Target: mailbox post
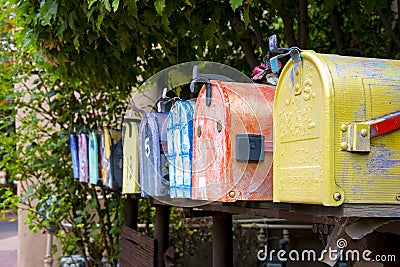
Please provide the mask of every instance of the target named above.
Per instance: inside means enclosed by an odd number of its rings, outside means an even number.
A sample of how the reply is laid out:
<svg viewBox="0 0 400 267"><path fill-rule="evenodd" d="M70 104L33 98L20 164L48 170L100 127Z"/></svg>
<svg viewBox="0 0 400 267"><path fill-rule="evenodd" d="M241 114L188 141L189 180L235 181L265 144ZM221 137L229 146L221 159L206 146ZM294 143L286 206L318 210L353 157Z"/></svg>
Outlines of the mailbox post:
<svg viewBox="0 0 400 267"><path fill-rule="evenodd" d="M233 266L233 241L232 234L233 236L232 227L232 214L220 212L218 212L213 215L213 224L212 228L213 242L213 267L228 267Z"/></svg>
<svg viewBox="0 0 400 267"><path fill-rule="evenodd" d="M169 238L169 225L170 207L163 205L156 206L155 225L156 252L156 261L157 267L165 267L164 260L164 254L168 248Z"/></svg>

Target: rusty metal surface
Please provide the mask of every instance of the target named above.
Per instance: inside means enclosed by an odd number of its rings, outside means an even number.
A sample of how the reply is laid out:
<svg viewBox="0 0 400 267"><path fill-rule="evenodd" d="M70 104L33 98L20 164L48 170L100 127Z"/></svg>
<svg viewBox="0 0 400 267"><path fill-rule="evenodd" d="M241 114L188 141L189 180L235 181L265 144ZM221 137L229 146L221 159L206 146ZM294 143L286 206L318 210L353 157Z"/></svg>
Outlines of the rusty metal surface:
<svg viewBox="0 0 400 267"><path fill-rule="evenodd" d="M272 132L272 104L274 99L275 87L271 86L258 84L212 81L210 106L206 105L207 99L205 86L200 92L196 103L194 125L193 180L193 199L214 200L230 202L238 200L272 200L272 152L266 152L264 160L259 162L240 162L235 159L236 147L235 137L239 134L246 134L263 135L266 141L273 141Z"/></svg>

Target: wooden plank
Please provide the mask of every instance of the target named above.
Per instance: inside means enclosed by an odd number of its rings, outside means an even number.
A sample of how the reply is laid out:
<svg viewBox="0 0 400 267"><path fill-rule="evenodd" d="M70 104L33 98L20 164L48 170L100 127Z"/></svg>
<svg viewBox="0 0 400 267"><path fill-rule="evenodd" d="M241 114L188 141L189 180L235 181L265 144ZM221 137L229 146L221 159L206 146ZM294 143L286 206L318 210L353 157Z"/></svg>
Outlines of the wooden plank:
<svg viewBox="0 0 400 267"><path fill-rule="evenodd" d="M369 217L400 218L400 205L390 204L348 204L346 203L338 207L329 207L320 205L304 204L275 203L271 202L251 202L243 203L237 202L232 204L222 203L214 203L200 207L198 208L205 209L212 207L211 210L226 211L233 211L233 213L245 213L249 214L248 208L251 214L271 217L288 219L293 216L304 215L311 215L317 217L314 219L326 217ZM314 218L303 218L311 222ZM240 210L244 208L246 210Z"/></svg>
<svg viewBox="0 0 400 267"><path fill-rule="evenodd" d="M145 253L136 246L133 245L129 243L130 242L126 240L123 242L121 242L121 248L122 246L125 248L123 252L121 250L121 258L130 263L129 267L130 266L152 266L152 260L154 254L149 254Z"/></svg>
<svg viewBox="0 0 400 267"><path fill-rule="evenodd" d="M309 214L322 216L339 217L358 217L369 218L373 217L378 218L387 218L400 217L400 205L388 204L348 204L346 203L338 207L329 207L317 205L295 204L290 204L289 211L297 213L305 214Z"/></svg>
<svg viewBox="0 0 400 267"><path fill-rule="evenodd" d="M120 263L122 267L124 266L129 267L129 266L146 267L155 265L155 257L156 247L155 239L151 238L132 229L125 225L122 226L121 239L121 248Z"/></svg>
<svg viewBox="0 0 400 267"><path fill-rule="evenodd" d="M129 263L130 264L125 266L153 266L154 264L154 253L146 253L137 246L133 245L133 244L126 240L122 242L121 243L121 260Z"/></svg>
<svg viewBox="0 0 400 267"><path fill-rule="evenodd" d="M155 245L155 240L128 227L124 225L122 228L121 238L122 238L134 241L138 243L146 249L154 251Z"/></svg>
<svg viewBox="0 0 400 267"><path fill-rule="evenodd" d="M278 218L293 221L306 222L317 223L330 224L334 225L336 222L335 218L330 218L327 216L321 216L313 214L305 214L292 212L288 211L289 206L285 207L285 209L271 208L255 208L253 205L251 208L246 206L246 204L238 202L239 203L232 203L228 205L220 203L214 203L198 207L199 209L210 210L218 212L223 212L235 214L246 214L250 215L266 217L271 218Z"/></svg>
<svg viewBox="0 0 400 267"><path fill-rule="evenodd" d="M366 218L371 217L394 218L400 218L400 204L352 204L346 203L336 207L326 206L311 204L281 203L277 203L270 201L239 201L231 203L214 202L210 203L206 203L199 201L197 206L193 204L197 201L191 200L190 205L200 210L204 210L230 213L237 214L243 214L254 215L273 218L278 218L290 220L297 220L307 222L319 223L334 222L335 218L350 217L362 217ZM166 203L184 207L181 202L174 202L173 200ZM151 204L161 205L165 205L165 203L153 199Z"/></svg>
<svg viewBox="0 0 400 267"><path fill-rule="evenodd" d="M377 217L396 218L400 218L400 205L393 205L371 204L365 205L367 204L344 204L342 208L343 210L343 217Z"/></svg>

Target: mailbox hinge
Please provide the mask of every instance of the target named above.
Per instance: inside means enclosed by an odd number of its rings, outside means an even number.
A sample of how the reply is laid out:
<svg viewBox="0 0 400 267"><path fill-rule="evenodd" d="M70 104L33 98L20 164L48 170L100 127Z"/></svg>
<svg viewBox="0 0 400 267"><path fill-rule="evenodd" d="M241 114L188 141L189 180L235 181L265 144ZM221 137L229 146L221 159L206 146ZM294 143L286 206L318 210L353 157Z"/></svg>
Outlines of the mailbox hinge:
<svg viewBox="0 0 400 267"><path fill-rule="evenodd" d="M341 128L342 132L342 141L341 146L342 150L357 152L370 152L370 145L371 139L387 134L396 130L400 129L400 111L397 111L386 115L366 122L346 124L342 124Z"/></svg>

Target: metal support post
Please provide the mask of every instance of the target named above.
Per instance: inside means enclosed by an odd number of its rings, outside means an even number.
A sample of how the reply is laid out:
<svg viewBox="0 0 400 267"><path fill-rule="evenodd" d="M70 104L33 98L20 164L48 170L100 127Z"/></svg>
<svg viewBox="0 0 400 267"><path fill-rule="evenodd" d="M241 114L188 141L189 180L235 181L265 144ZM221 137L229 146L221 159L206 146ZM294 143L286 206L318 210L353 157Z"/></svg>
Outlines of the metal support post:
<svg viewBox="0 0 400 267"><path fill-rule="evenodd" d="M44 267L52 267L53 261L54 261L53 258L52 248L53 242L53 237L52 233L47 233L47 238L46 251L46 255L44 261Z"/></svg>

